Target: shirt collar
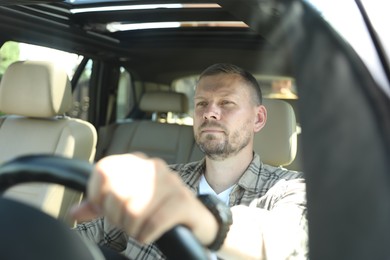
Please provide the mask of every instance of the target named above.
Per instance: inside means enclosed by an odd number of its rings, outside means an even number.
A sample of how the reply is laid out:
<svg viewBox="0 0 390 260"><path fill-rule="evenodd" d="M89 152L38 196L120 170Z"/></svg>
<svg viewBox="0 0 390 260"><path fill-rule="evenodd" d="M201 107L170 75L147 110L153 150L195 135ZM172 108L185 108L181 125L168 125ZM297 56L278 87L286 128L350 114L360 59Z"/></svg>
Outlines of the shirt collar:
<svg viewBox="0 0 390 260"><path fill-rule="evenodd" d="M237 184L244 189L249 191L256 192L258 189L258 184L260 180L260 172L263 167L263 163L262 163L258 154L254 153L253 158L251 162L245 171L242 175ZM196 192L198 192L198 188L200 177L204 174L205 170L205 157L203 159L195 163L191 163L191 171L187 172L186 176L182 176L184 181Z"/></svg>
<svg viewBox="0 0 390 260"><path fill-rule="evenodd" d="M257 153L254 153L253 159L245 171L242 175L237 184L246 190L254 192L257 192L258 188L258 184L260 180L260 174L263 167L263 163L261 162L260 157Z"/></svg>

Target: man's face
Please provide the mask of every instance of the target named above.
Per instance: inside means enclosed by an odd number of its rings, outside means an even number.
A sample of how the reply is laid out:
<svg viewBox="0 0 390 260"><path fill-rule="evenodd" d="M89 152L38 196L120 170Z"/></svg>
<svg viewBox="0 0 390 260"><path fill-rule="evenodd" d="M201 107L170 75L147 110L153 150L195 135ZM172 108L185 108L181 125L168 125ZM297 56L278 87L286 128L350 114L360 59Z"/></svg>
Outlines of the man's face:
<svg viewBox="0 0 390 260"><path fill-rule="evenodd" d="M253 138L254 132L260 130L257 125L259 120L259 107L254 104L252 96L254 94L240 76L235 74L221 74L203 77L198 83L195 94L194 134L197 143L205 154L211 158L217 160L222 160L238 153L243 149L253 149Z"/></svg>

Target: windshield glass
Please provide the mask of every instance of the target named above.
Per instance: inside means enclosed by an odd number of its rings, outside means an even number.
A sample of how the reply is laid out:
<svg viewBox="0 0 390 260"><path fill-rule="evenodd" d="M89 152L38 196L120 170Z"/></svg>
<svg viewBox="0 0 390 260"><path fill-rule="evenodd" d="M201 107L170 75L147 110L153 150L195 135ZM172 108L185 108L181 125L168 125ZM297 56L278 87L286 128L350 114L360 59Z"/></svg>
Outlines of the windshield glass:
<svg viewBox="0 0 390 260"><path fill-rule="evenodd" d="M370 72L378 84L390 98L390 87L389 82L384 71L377 52L366 25L356 3L352 0L337 1L306 0L309 4L313 6L332 27L356 52L364 62ZM384 33L390 21L388 14L384 13L389 9L384 7L384 3L377 1L363 1L368 13L370 21L374 23L374 27L382 41L382 44L389 50L390 37L388 33ZM348 16L346 19L346 10L348 10ZM336 4L338 8L334 8Z"/></svg>

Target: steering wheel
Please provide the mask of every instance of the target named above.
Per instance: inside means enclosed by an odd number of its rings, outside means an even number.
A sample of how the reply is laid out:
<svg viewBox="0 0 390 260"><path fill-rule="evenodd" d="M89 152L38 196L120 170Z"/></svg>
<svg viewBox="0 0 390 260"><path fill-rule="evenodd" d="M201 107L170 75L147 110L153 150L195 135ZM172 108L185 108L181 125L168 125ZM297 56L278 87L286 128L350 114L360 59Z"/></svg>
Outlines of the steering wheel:
<svg viewBox="0 0 390 260"><path fill-rule="evenodd" d="M3 259L81 259L112 259L113 253L108 250L99 248L94 244L81 238L76 232L71 230L67 225L33 207L8 198L0 197L0 229L4 239L0 245L0 251ZM94 165L84 161L51 155L31 155L19 157L4 164L0 168L0 193L17 184L29 182L43 182L60 184L81 192L85 192L89 177ZM159 248L168 259L208 259L205 249L186 227L178 225L163 235L156 243ZM119 253L117 259L124 259Z"/></svg>

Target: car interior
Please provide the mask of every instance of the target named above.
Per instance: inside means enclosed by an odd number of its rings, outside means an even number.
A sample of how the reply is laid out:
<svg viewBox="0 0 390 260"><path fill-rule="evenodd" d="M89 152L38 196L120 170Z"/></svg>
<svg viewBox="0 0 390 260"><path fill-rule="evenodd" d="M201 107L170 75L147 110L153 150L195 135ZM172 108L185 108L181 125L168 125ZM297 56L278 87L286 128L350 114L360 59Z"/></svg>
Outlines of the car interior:
<svg viewBox="0 0 390 260"><path fill-rule="evenodd" d="M0 95L5 98L0 101L0 110L7 114L2 117L2 125L0 129L0 136L1 144L10 148L4 152L2 161L5 162L17 156L31 154L47 153L85 160L92 162L109 155L133 152L143 152L149 156L163 158L168 164L185 163L202 159L204 155L196 144L191 126L172 123L159 122L158 117L154 120L146 119L116 123L100 128L98 137L95 127L83 120L69 117L63 115L71 106L69 83L66 72L47 62L27 61L12 63L4 74L0 87ZM294 110L290 104L281 100L265 99L264 104L267 108L267 126L255 136L254 150L260 154L264 163L276 166L282 166L289 165L294 159L297 147L297 130ZM80 201L82 194L77 194L59 185L31 184L25 184L20 187L16 187L9 190L5 196L17 198L36 206L61 219L66 220L66 214L71 206ZM189 99L182 93L162 91L144 92L139 105L141 111L148 113L164 114L169 112L178 113L187 113ZM28 95L18 95L22 92Z"/></svg>
<svg viewBox="0 0 390 260"><path fill-rule="evenodd" d="M68 82L54 82L49 86L42 84L49 80L59 78L50 72L65 70L60 62L52 61L45 64L33 61L13 63L3 76L1 97L5 97L1 103L0 111L7 115L0 130L3 135L0 139L7 147L22 146L16 153L5 152L3 162L20 155L43 152L62 155L73 158L80 158L93 162L107 155L139 151L151 156L160 157L170 164L188 162L201 159L203 155L194 140L191 122L191 109L193 92L197 77L201 71L213 62L231 62L249 69L254 68L255 60L242 59L236 53L239 47L241 52L255 53L259 53L257 44L263 44L263 40L240 21L215 4L187 4L183 2L181 8L167 8L159 20L206 20L202 16L206 9L212 19L233 21L241 26L197 25L201 28L183 27L172 29L140 30L121 32L100 31L96 26L104 22L108 24L116 12L102 12L101 20L92 21L98 17L83 11L89 8L98 7L99 3L71 3L66 1L52 4L13 5L4 4L0 9L5 14L4 19L12 15L30 17L38 23L29 23L31 38L27 35L15 35L5 23L2 29L7 32L7 42L15 37L20 42L31 43L77 53L81 58ZM265 163L301 171L298 142L300 131L295 110L297 95L290 97L273 91L273 85L283 81L294 82L285 68L281 77L266 74L256 70L253 75L258 76L265 98L264 103L268 109L268 123L264 130L257 134L255 140L255 151L259 153ZM74 194L57 185L55 191L30 191L34 185L29 184L9 190L6 195L29 201L57 217L73 224L67 217L69 207L80 200L80 194ZM49 135L37 123L40 118L45 124L55 122L63 126L57 130L47 129L56 133L56 140L47 141L51 149L41 147L40 142ZM37 125L35 130L29 127L18 128L24 131L17 136L12 128L8 130L11 115L25 117L26 121ZM154 9L120 11L133 13L141 23L153 19L141 16L146 12L153 18L162 10ZM62 39L65 33L78 34L79 40L59 45L46 37ZM39 115L32 112L48 102L52 105L51 114ZM34 27L46 24L47 21L38 22L42 18L54 23L51 34ZM90 137L86 139L75 128L76 122L86 127ZM22 112L7 109L7 103L19 109L17 97L29 113ZM181 57L184 52L191 65L183 70ZM156 61L168 60L173 56L177 61L158 66ZM193 56L199 47L203 53L201 61ZM47 66L48 72L36 73L38 66ZM11 96L6 89L29 94ZM222 58L228 50L236 50L228 59ZM70 27L64 31L53 28L58 25ZM43 96L35 89L48 88ZM153 37L159 37L159 44L153 44ZM67 107L59 110L53 102ZM75 32L80 24L84 24L82 31ZM66 85L65 92L55 84ZM16 143L12 140L24 140L20 135L29 140ZM222 50L215 44L224 41ZM201 46L187 43L197 40ZM16 23L24 23L25 19L17 19ZM185 82L181 89L177 86L179 82ZM12 138L5 137L8 131L12 134ZM91 78L84 79L88 71ZM13 73L13 67L21 69ZM245 41L238 38L245 35ZM38 80L31 80L33 74ZM124 4L120 1L112 5ZM73 98L69 97L71 88ZM183 31L176 35L174 31ZM186 34L191 38L182 38ZM118 45L113 39L119 40ZM73 14L66 14L70 10Z"/></svg>
<svg viewBox="0 0 390 260"><path fill-rule="evenodd" d="M389 101L358 55L351 47L307 1L258 0L196 2L185 0L176 1L86 0L15 0L0 2L0 161L1 165L21 155L42 154L58 155L91 163L109 155L140 151L150 156L163 158L168 164L183 163L201 159L203 155L195 142L192 129L193 95L197 78L203 69L214 63L224 62L235 64L249 71L257 78L262 89L268 113L266 128L255 135L254 150L259 153L264 163L305 172L307 181L310 251L311 259L385 259L390 253L387 243L390 238L390 208L387 199L390 193L388 182L390 145ZM41 183L29 183L14 187L7 192L7 196L27 202L72 226L76 224L66 216L70 206L82 200L82 193L60 185ZM71 69L65 67L68 59L48 51L53 49L69 54L73 61ZM17 57L7 57L3 54L7 48L14 48ZM55 59L42 61L49 57Z"/></svg>

